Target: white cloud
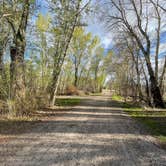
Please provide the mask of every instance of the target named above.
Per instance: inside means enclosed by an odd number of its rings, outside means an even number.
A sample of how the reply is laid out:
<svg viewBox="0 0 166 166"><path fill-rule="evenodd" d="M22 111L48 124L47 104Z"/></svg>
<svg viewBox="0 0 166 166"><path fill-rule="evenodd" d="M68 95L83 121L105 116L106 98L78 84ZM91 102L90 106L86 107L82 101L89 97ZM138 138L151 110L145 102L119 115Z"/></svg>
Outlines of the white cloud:
<svg viewBox="0 0 166 166"><path fill-rule="evenodd" d="M102 39L102 43L106 49L109 47L112 42L112 38L110 36L109 38L109 34L107 38L107 36Z"/></svg>
<svg viewBox="0 0 166 166"><path fill-rule="evenodd" d="M159 54L162 53L166 51L166 43L161 43L160 46L159 50Z"/></svg>

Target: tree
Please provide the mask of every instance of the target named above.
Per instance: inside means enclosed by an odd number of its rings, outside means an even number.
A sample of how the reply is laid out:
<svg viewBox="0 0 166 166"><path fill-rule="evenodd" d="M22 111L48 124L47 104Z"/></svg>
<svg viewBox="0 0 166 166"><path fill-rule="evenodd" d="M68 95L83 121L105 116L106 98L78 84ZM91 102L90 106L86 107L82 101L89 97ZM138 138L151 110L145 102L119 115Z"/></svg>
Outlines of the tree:
<svg viewBox="0 0 166 166"><path fill-rule="evenodd" d="M24 75L25 71L24 59L24 55L26 44L26 31L28 18L30 10L30 0L25 0L24 3L19 4L17 5L22 5L22 10L21 17L18 23L12 21L12 18L8 18L7 20L11 27L13 32L13 41L12 45L10 49L10 55L11 59L10 72L11 78L10 96L13 100L14 98L17 100L23 99L25 96L25 79Z"/></svg>
<svg viewBox="0 0 166 166"><path fill-rule="evenodd" d="M36 22L37 30L41 41L40 42L38 41L37 45L39 46L40 50L40 62L41 78L41 88L43 92L44 93L45 93L47 88L49 79L48 78L49 72L48 74L49 68L49 60L52 60L52 56L50 52L50 48L51 48L48 44L47 37L46 37L48 33L50 24L50 17L47 13L46 17L41 14L40 13Z"/></svg>
<svg viewBox="0 0 166 166"><path fill-rule="evenodd" d="M94 76L94 92L100 92L101 90L101 85L103 85L103 79L102 79L104 75L103 65L104 65L106 64L103 64L104 54L104 48L103 48L100 46L99 45L96 49L94 54L92 58L91 66L91 70ZM99 75L100 73L101 71L101 75Z"/></svg>
<svg viewBox="0 0 166 166"><path fill-rule="evenodd" d="M74 66L74 75L75 77L74 82L74 86L78 86L79 77L81 77L81 75L85 66L88 62L91 56L92 52L91 52L94 47L98 44L99 39L96 37L92 38L92 34L90 33L85 33L85 30L82 28L75 28L70 46L71 46L71 58L73 62Z"/></svg>
<svg viewBox="0 0 166 166"><path fill-rule="evenodd" d="M53 31L55 36L54 47L55 45L54 61L54 65L53 70L52 79L50 87L50 105L54 106L55 101L58 84L58 81L62 66L68 51L69 45L73 36L73 33L76 27L81 25L80 21L82 12L87 6L89 3L89 2L82 7L82 0L70 1L64 0L66 1L56 1L52 0L50 4L52 5L50 7L53 12L54 12L55 16L53 22Z"/></svg>
<svg viewBox="0 0 166 166"><path fill-rule="evenodd" d="M0 37L1 35L0 42L0 75L1 77L4 81L6 83L5 81L6 79L4 65L3 58L4 60L4 54L7 48L7 47L10 37L11 32L10 34L11 29L8 25L7 20L7 18L11 16L11 12L10 10L6 10L8 9L7 6L6 2L2 1L1 3L0 1Z"/></svg>
<svg viewBox="0 0 166 166"><path fill-rule="evenodd" d="M160 17L164 17L164 13L159 15L158 11L158 7L155 3L150 3L150 4L143 0L143 1L130 0L130 4L123 1L124 0L115 1L117 0L112 0L107 3L107 10L103 11L105 18L105 22L109 28L114 29L115 31L115 26L121 33L125 32L127 32L129 36L131 36L141 50L146 62L147 69L149 74L151 86L151 93L153 98L153 102L155 107L164 107L164 104L162 96L158 82L158 75L157 77L158 69L158 50L160 39L160 33L161 27L160 22L161 24ZM154 72L151 61L151 48L153 40L149 35L150 31L149 26L150 22L153 21L152 16L153 13L155 13L155 18L157 15L157 19L159 21L156 23L157 33L156 40L157 38L155 61L156 67ZM134 14L135 18L133 22L129 18L129 14ZM152 12L148 12L150 7ZM107 11L114 11L112 12L105 12ZM164 67L163 70L165 70Z"/></svg>

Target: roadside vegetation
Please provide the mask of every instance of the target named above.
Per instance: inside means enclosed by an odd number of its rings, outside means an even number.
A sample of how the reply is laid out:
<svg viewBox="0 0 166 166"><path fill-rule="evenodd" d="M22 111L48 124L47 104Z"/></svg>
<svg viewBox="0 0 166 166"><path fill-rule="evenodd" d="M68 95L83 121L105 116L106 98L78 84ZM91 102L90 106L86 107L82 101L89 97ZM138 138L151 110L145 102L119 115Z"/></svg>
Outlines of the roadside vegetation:
<svg viewBox="0 0 166 166"><path fill-rule="evenodd" d="M53 113L55 113L59 111L64 111L63 108L67 111L71 109L70 107L69 109L68 106L73 107L77 105L81 102L81 99L77 98L73 98L71 97L69 98L60 98L56 99L56 104L54 104L58 107L55 107L52 109L47 108L43 109L38 109L38 111L31 112L31 114L24 116L16 116L18 117L8 115L8 116L5 115L0 117L0 134L7 135L15 135L28 132L32 130L35 126L38 126L40 122L44 122L46 118L47 121L51 115ZM9 138L7 137L5 137L4 141L3 139L2 141L0 137L0 142L5 141ZM50 112L51 111L52 113L48 113L46 112ZM68 108L66 109L65 107L66 107ZM62 108L59 107L64 107Z"/></svg>
<svg viewBox="0 0 166 166"><path fill-rule="evenodd" d="M81 101L81 99L77 98L58 98L57 100L56 98L55 105L60 106L73 106L78 105Z"/></svg>
<svg viewBox="0 0 166 166"><path fill-rule="evenodd" d="M112 100L121 101L125 100L123 99L125 98L119 95L113 95L112 98Z"/></svg>
<svg viewBox="0 0 166 166"><path fill-rule="evenodd" d="M72 1L50 0L36 1L38 0L12 1L6 1L0 1L0 101L0 114L8 113L11 116L27 116L40 108L49 107L53 107L56 103L57 95L87 95L100 94L104 88L113 90L118 95L114 98L117 99L121 96L127 101L130 96L135 102L139 101L151 107L164 108L165 82L166 63L164 43L166 19L166 14L163 2L154 0L142 1L131 0L130 5L123 0L115 1L116 0L102 1L78 0ZM110 39L107 47L101 35L94 33L86 28L93 22L88 19L90 18L96 23L101 25L101 29L108 32ZM134 16L132 21L128 16L127 13Z"/></svg>
<svg viewBox="0 0 166 166"><path fill-rule="evenodd" d="M143 124L144 124L145 128L154 136L158 138L162 146L164 146L165 149L166 147L166 109L159 109L147 107L142 107L138 102L137 104L130 101L125 102L122 96L113 95L112 98L114 100L121 103L118 104L123 108L123 112L124 111L130 115L132 117Z"/></svg>
<svg viewBox="0 0 166 166"><path fill-rule="evenodd" d="M107 75L107 61L111 54L106 53L99 37L86 30L86 19L92 14L93 8L90 0L86 1L80 0L72 1L64 0L66 1L56 0L44 1L28 0L22 1L18 0L14 1L4 1L4 0L0 2L0 58L0 116L20 117L28 117L36 111L42 108L53 107L55 104L60 105L73 105L79 102L75 100L66 100L64 101L57 99L57 95L88 95L94 93L100 93L105 83Z"/></svg>
<svg viewBox="0 0 166 166"><path fill-rule="evenodd" d="M103 89L107 89L111 90L112 99L124 104L120 105L133 117L141 121L152 129L163 140L165 140L165 121L166 115L165 111L166 87L166 58L165 54L166 22L166 14L165 3L161 0L129 0L130 4L123 0L96 1L86 0L44 0L40 1L34 0L1 0L0 3L0 99L0 118L5 119L19 118L24 120L24 118L35 118L35 113L42 109L53 108L55 105L60 106L73 106L80 103L80 99L74 98L70 98L58 99L58 95L82 96L89 95L100 95ZM91 31L87 28L93 21L107 32L109 38L104 38ZM133 16L133 20L128 16ZM128 103L129 100L133 104ZM94 19L89 21L89 18Z"/></svg>

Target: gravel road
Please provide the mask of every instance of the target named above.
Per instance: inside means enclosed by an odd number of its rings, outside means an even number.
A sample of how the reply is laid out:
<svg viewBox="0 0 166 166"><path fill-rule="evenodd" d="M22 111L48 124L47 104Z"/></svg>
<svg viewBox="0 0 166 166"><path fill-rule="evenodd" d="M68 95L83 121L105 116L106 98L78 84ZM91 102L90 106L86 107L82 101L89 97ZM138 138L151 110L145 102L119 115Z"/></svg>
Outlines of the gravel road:
<svg viewBox="0 0 166 166"><path fill-rule="evenodd" d="M139 124L133 120L125 113L120 109L116 103L112 101L106 96L101 96L99 97L86 97L81 104L70 110L62 111L49 110L42 113L49 116L41 121L34 123L32 128L20 134L12 135L9 136L13 138L8 141L0 143L0 165L3 166L55 166L53 165L62 166L166 166L166 151L165 151L155 144L155 138L149 136ZM1 133L1 137L6 137L6 134Z"/></svg>

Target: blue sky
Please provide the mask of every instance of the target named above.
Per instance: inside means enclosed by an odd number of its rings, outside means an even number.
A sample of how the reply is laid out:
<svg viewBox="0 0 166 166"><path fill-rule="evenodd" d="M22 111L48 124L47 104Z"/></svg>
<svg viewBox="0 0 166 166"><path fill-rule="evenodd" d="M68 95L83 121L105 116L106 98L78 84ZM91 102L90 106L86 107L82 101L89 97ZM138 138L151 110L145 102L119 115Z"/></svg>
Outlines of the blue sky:
<svg viewBox="0 0 166 166"><path fill-rule="evenodd" d="M90 18L86 20L88 24L88 26L86 28L87 32L91 32L94 35L100 36L99 37L101 40L101 44L102 42L103 47L107 49L108 48L111 46L111 40L112 40L111 38L101 25L96 22L93 18L94 17L87 17ZM48 11L46 7L47 5L46 1L44 0L37 0L37 4L41 6L40 12L44 15L47 14Z"/></svg>
<svg viewBox="0 0 166 166"><path fill-rule="evenodd" d="M94 16L88 16L86 19L86 20L88 24L88 26L86 28L87 32L91 32L93 35L97 35L101 39L101 43L104 48L105 48L105 52L106 52L111 48L112 48L113 41L113 37L112 37L111 33L110 33L107 31L106 30L102 25L102 24L97 22L94 18ZM161 35L161 45L160 58L164 56L165 56L166 52L166 32L163 32ZM44 0L37 0L37 4L42 6L41 7L40 12L45 15L48 11L46 7L47 5L46 1ZM153 54L155 50L153 48L152 50L152 54Z"/></svg>

